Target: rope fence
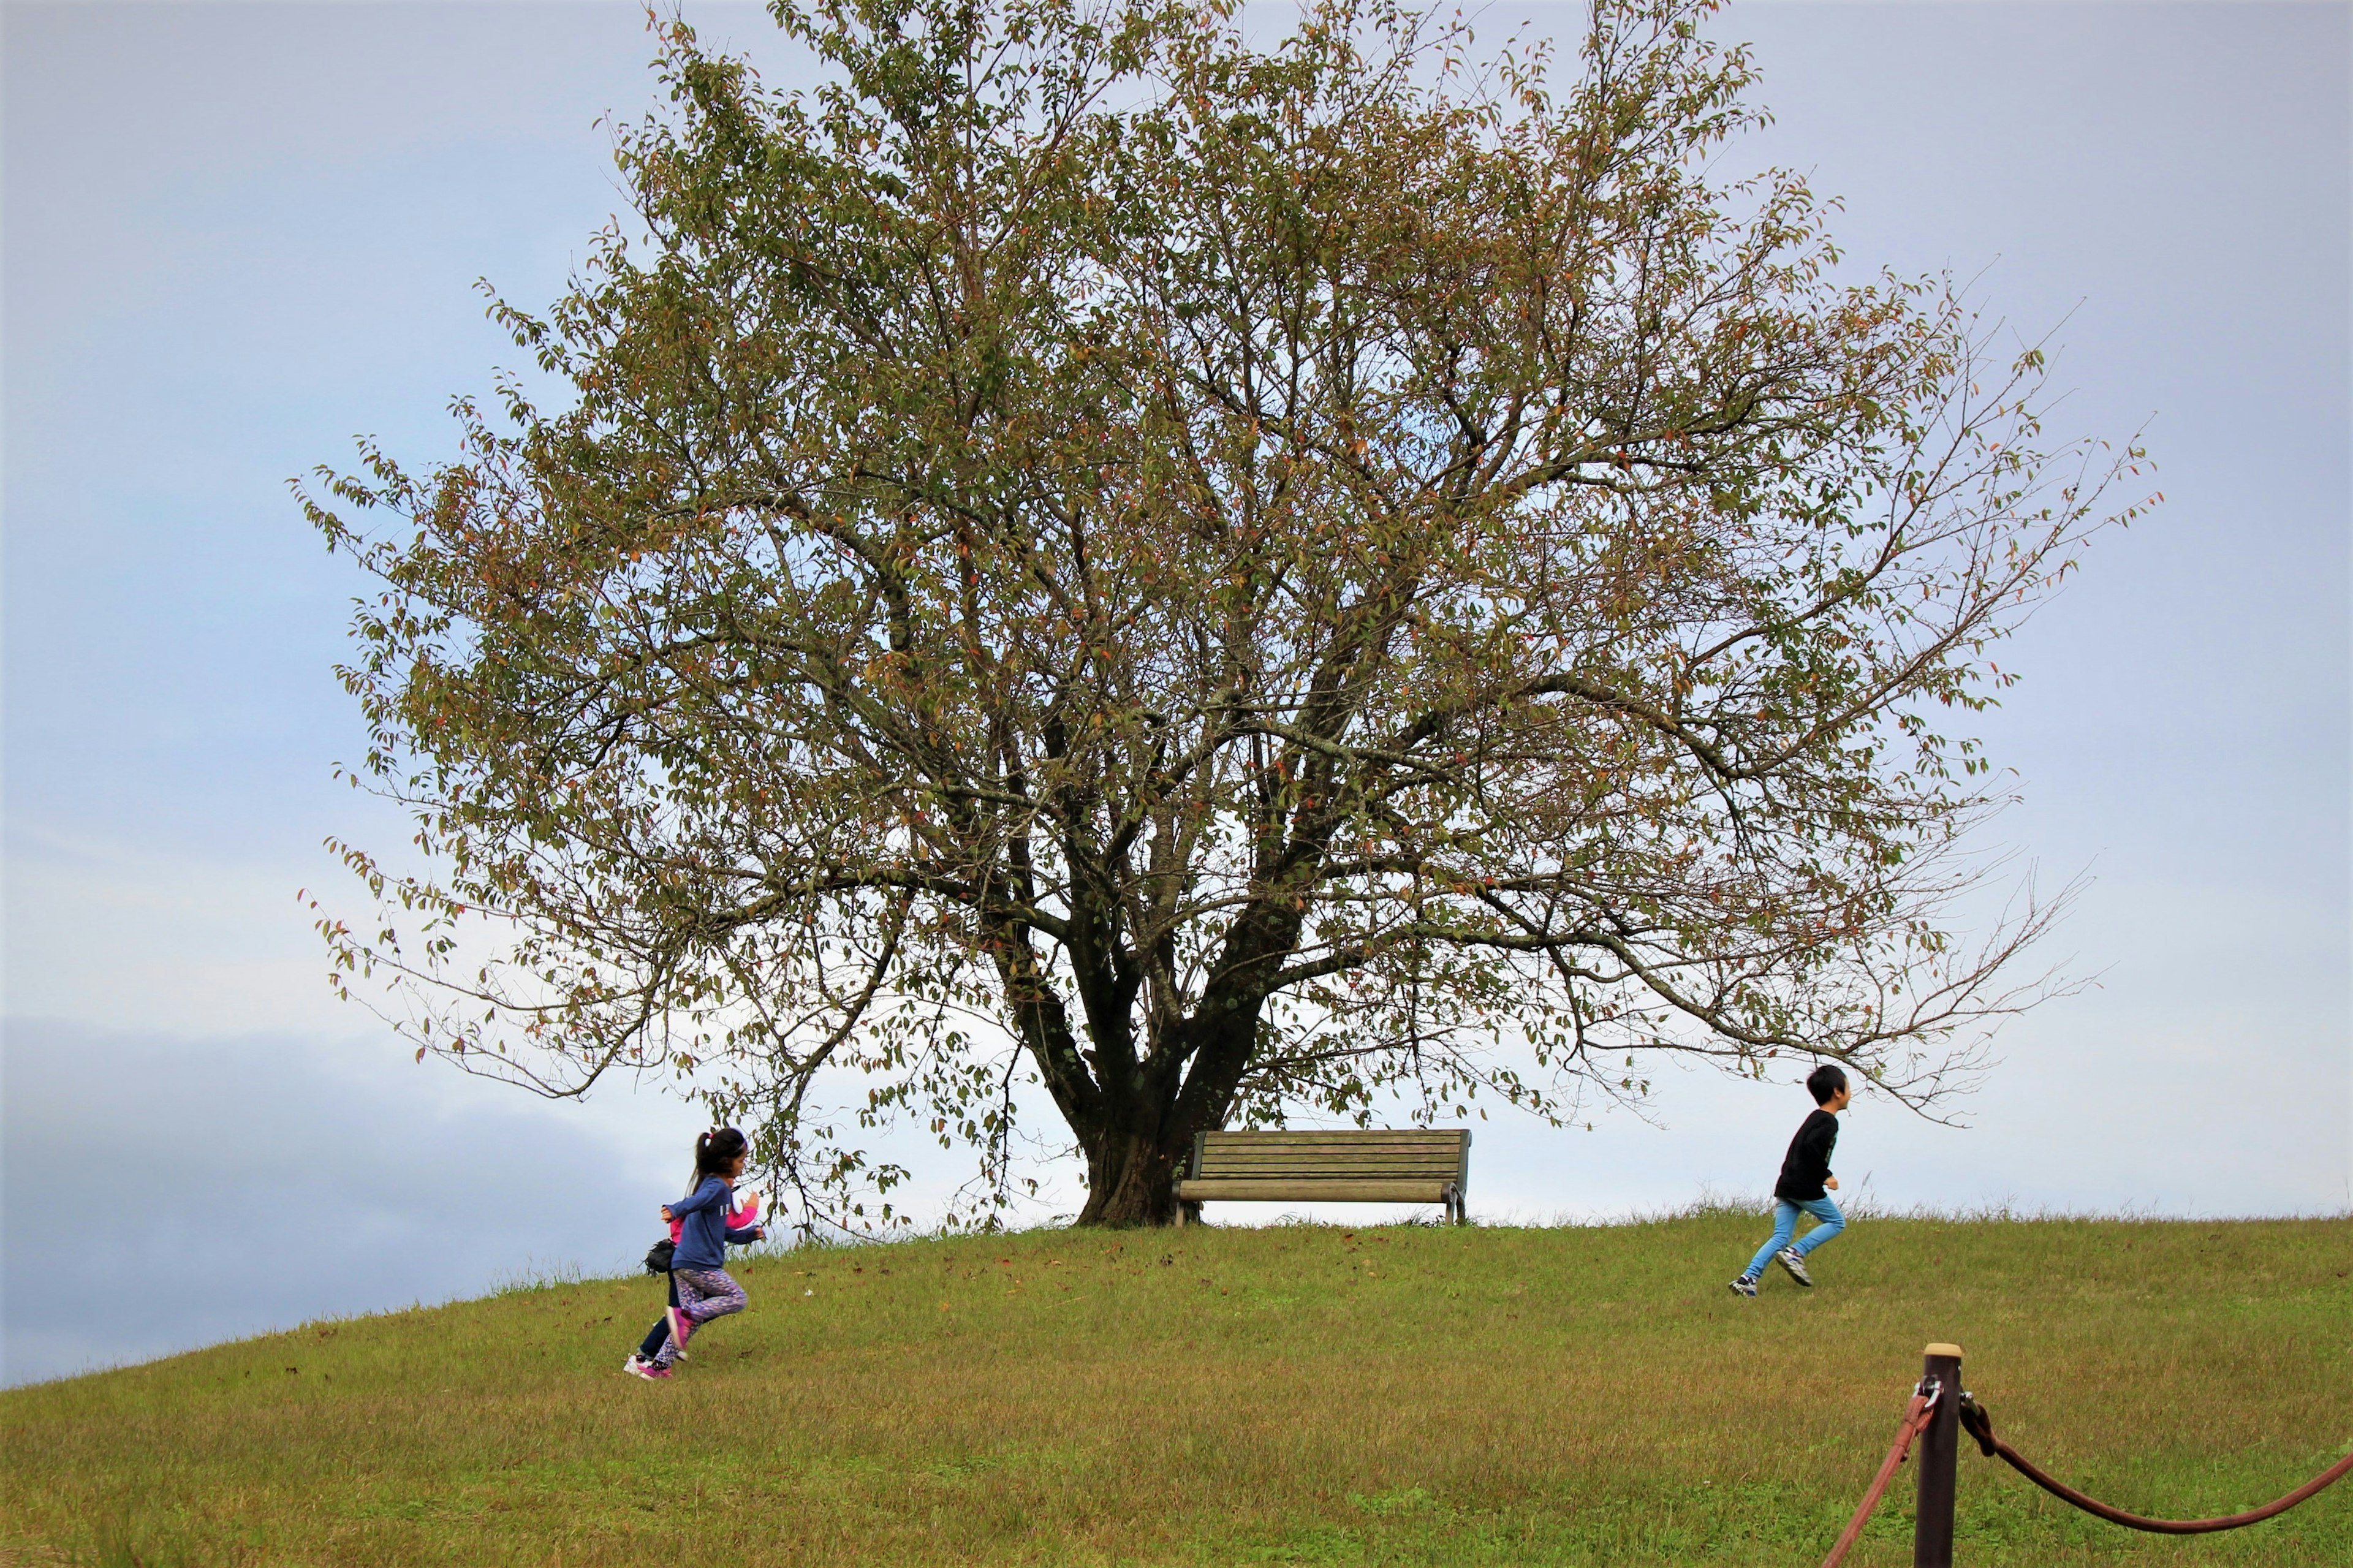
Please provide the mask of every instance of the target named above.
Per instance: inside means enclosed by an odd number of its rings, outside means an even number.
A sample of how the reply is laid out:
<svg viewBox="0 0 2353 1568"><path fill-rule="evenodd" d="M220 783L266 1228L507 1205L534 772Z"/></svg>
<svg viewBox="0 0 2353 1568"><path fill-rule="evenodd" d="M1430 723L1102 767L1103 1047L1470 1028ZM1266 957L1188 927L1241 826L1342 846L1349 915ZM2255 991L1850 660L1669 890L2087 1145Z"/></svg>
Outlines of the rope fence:
<svg viewBox="0 0 2353 1568"><path fill-rule="evenodd" d="M2349 1454L2291 1492L2262 1507L2226 1516L2182 1521L2150 1518L2114 1507L2055 1479L1998 1436L1989 1410L1960 1384L1960 1348L1942 1343L1927 1346L1925 1372L1906 1407L1894 1445L1821 1568L1841 1568L1900 1467L1918 1444L1921 1456L1915 1541L1915 1568L1951 1568L1957 1433L1965 1430L1987 1458L1999 1458L2043 1490L2094 1516L2130 1529L2163 1534L2197 1534L2241 1528L2268 1520L2295 1508L2353 1471L2353 1454Z"/></svg>
<svg viewBox="0 0 2353 1568"><path fill-rule="evenodd" d="M1823 1568L1836 1568L1844 1561L1920 1432L1927 1426L1942 1392L1938 1386L1924 1382L1912 1396L1894 1443L1855 1511L1824 1562Z"/></svg>
<svg viewBox="0 0 2353 1568"><path fill-rule="evenodd" d="M1965 1391L1960 1396L1959 1419L1987 1458L2000 1458L2037 1486L2084 1511L2124 1527L2155 1533L2194 1534L2237 1529L2273 1518L2302 1502L2353 1471L2353 1453L2347 1456L2298 1489L2263 1507L2231 1515L2190 1521L2161 1520L2136 1514L2100 1501L2053 1479L1995 1436L1989 1412Z"/></svg>

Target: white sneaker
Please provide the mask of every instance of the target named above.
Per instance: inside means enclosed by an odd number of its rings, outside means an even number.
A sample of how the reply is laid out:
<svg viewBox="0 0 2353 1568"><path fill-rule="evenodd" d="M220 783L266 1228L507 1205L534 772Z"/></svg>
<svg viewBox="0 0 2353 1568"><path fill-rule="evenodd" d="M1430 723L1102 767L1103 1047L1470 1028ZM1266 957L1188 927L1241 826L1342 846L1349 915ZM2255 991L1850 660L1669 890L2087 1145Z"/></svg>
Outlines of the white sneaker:
<svg viewBox="0 0 2353 1568"><path fill-rule="evenodd" d="M1800 1286L1810 1288L1813 1283L1804 1263L1803 1256L1792 1247L1785 1248L1776 1255L1776 1259L1789 1276Z"/></svg>

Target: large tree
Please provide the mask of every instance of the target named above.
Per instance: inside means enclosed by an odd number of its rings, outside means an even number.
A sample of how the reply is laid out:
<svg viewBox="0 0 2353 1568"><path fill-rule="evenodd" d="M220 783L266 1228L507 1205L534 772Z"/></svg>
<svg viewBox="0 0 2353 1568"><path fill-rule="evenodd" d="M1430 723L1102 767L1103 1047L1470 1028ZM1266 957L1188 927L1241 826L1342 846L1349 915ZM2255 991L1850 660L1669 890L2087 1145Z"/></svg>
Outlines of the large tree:
<svg viewBox="0 0 2353 1568"><path fill-rule="evenodd" d="M322 918L343 984L389 965L417 1048L563 1095L617 1068L682 1073L834 1218L854 1218L871 1128L902 1117L977 1151L986 1193L1007 1191L1020 1084L1040 1082L1086 1162L1085 1223L1164 1222L1194 1131L1293 1112L1364 1116L1392 1092L1435 1114L1483 1091L1557 1118L1584 1093L1635 1094L1662 1051L1754 1073L1777 1054L1839 1060L1923 1107L1968 1076L1986 1024L2035 991L2010 962L2049 916L2031 903L1964 952L1951 902L1978 878L1959 835L1990 805L1985 759L1947 728L2008 681L1988 653L2066 570L2125 455L2038 443L2039 352L2007 350L1936 280L1840 282L1817 201L1788 174L1723 182L1729 142L1756 122L1746 57L1709 40L1692 0L1599 0L1564 86L1537 48L1477 54L1463 30L1370 0L1324 0L1265 46L1201 0L780 0L776 18L821 62L822 88L778 94L672 20L659 26L671 109L621 134L617 156L635 204L550 311L491 306L565 395L548 410L508 382L493 412L461 403L462 455L417 473L377 451L304 500L313 521L376 578L344 676L373 727L362 776L414 809L424 858L408 876L343 846L391 916L364 933Z"/></svg>

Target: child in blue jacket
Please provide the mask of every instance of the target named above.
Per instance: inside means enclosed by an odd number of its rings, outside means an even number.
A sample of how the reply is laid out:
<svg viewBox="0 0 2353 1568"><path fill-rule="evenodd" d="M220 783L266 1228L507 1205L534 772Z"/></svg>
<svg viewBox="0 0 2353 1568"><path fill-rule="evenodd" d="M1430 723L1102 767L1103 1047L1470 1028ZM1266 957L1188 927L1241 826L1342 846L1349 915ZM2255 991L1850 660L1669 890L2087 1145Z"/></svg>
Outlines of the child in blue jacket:
<svg viewBox="0 0 2353 1568"><path fill-rule="evenodd" d="M763 1197L755 1189L738 1191L735 1206L726 1216L727 1239L735 1245L762 1238L765 1235L759 1216ZM668 1311L655 1321L638 1347L625 1360L624 1370L635 1375L645 1376L670 1336ZM669 1308L680 1306L676 1279L665 1265L659 1271L666 1281ZM682 1237L685 1221L675 1217L670 1220L668 1241L672 1253ZM653 1273L652 1258L649 1255L649 1271Z"/></svg>
<svg viewBox="0 0 2353 1568"><path fill-rule="evenodd" d="M731 1228L727 1222L736 1207L733 1184L741 1175L748 1158L748 1142L739 1130L724 1127L697 1138L693 1188L686 1197L661 1207L665 1222L681 1222L670 1266L674 1304L666 1311L667 1341L650 1362L633 1355L627 1370L649 1381L667 1378L695 1329L711 1320L742 1310L748 1303L744 1289L724 1269L724 1247L763 1239L764 1227Z"/></svg>

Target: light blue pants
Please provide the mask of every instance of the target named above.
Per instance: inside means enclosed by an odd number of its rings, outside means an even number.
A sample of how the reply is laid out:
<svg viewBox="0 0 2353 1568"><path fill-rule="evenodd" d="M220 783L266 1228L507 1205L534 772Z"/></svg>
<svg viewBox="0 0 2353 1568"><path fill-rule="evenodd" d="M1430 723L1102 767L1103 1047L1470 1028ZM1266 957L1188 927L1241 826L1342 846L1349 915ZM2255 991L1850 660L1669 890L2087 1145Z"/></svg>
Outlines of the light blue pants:
<svg viewBox="0 0 2353 1568"><path fill-rule="evenodd" d="M1801 1258L1841 1233L1845 1223L1841 1211L1828 1195L1810 1201L1777 1200L1775 1229L1770 1239L1760 1248L1744 1272L1745 1279L1760 1279L1765 1268L1780 1250L1790 1245L1799 1211L1811 1215L1818 1223L1794 1247Z"/></svg>

